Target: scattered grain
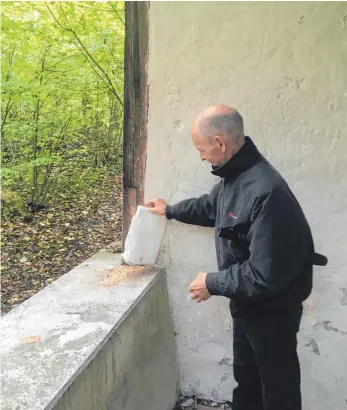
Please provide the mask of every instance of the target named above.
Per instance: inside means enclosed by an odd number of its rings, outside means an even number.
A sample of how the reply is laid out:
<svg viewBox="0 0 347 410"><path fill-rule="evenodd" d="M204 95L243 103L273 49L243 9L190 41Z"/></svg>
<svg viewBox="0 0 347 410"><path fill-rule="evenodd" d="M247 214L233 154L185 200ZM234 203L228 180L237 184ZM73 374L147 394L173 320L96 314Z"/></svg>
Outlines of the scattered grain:
<svg viewBox="0 0 347 410"><path fill-rule="evenodd" d="M107 270L106 278L102 281L102 286L107 286L105 287L113 286L125 281L130 281L134 280L143 274L146 270L146 266L134 266L122 265L118 267L111 270Z"/></svg>

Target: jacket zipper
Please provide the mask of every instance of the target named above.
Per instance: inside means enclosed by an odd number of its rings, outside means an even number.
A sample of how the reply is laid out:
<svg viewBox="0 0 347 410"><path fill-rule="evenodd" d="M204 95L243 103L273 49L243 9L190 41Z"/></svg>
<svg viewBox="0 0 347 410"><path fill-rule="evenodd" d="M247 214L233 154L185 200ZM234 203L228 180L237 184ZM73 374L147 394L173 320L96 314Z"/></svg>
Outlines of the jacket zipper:
<svg viewBox="0 0 347 410"><path fill-rule="evenodd" d="M220 201L219 211L220 215L219 216L219 220L222 221L223 219L224 198L224 181L225 183L224 177L221 181L222 186L221 190ZM221 242L222 241L218 240L218 265L222 264L221 263ZM221 229L221 225L217 228L220 230Z"/></svg>

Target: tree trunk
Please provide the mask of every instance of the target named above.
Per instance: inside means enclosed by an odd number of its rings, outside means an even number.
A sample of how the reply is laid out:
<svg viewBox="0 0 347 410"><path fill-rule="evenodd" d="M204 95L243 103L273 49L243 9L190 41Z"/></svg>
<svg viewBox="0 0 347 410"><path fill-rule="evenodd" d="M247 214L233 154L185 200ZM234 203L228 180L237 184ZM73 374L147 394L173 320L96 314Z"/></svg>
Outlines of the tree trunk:
<svg viewBox="0 0 347 410"><path fill-rule="evenodd" d="M126 31L125 29L125 74L124 97L124 127L123 152L123 245L127 234L131 220L135 213L137 205L143 203L144 197L144 184L147 148L147 123L148 101L147 71L148 53L148 14L149 2L134 2L125 2Z"/></svg>
<svg viewBox="0 0 347 410"><path fill-rule="evenodd" d="M39 121L40 107L41 109L40 102L40 98L38 95L34 115L34 126L32 144L32 150L33 160L37 160L37 154L39 135ZM33 167L33 177L32 184L31 203L34 208L37 204L35 203L39 201L38 194L38 168L35 164ZM43 83L43 74L45 67L47 48L43 55L41 63L41 73L39 82L40 88Z"/></svg>
<svg viewBox="0 0 347 410"><path fill-rule="evenodd" d="M34 126L32 144L32 154L33 160L37 160L37 155L38 137L39 127L38 123L39 121L40 103L40 99L38 98L37 100L35 109L34 114ZM31 201L33 208L36 204L38 187L38 169L36 165L34 165L33 168L32 190L31 197Z"/></svg>

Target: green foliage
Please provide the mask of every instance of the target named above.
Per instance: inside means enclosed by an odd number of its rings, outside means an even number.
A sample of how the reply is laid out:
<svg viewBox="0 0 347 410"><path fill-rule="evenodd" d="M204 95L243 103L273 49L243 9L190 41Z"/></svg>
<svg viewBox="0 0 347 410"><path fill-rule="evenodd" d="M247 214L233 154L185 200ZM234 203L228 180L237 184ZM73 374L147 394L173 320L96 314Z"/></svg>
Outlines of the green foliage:
<svg viewBox="0 0 347 410"><path fill-rule="evenodd" d="M92 186L99 183L108 173L120 171L122 142L124 30L124 2L4 2L2 6L1 16L2 30L2 100L1 104L2 170L2 185L4 189L17 194L33 209L50 203L61 195L65 197L81 195Z"/></svg>
<svg viewBox="0 0 347 410"><path fill-rule="evenodd" d="M1 216L6 219L10 219L10 218L19 216L23 217L27 215L27 211L25 207L24 201L20 194L16 192L8 190L1 190Z"/></svg>

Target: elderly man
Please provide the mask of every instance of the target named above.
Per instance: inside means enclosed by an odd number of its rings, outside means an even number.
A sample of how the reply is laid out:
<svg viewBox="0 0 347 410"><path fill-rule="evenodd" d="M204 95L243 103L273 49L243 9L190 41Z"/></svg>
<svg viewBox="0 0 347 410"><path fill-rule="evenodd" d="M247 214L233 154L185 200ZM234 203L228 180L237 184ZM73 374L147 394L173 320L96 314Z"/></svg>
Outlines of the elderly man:
<svg viewBox="0 0 347 410"><path fill-rule="evenodd" d="M233 320L234 375L237 385L233 394L233 410L301 410L300 371L297 353L297 335L302 313L302 303L311 293L313 264L325 264L324 256L314 253L314 246L309 225L298 202L283 178L258 151L251 138L244 136L243 118L235 109L220 105L210 107L201 113L194 122L192 128L193 143L200 154L200 159L212 163L212 174L220 177L220 182L214 186L210 194L184 200L170 207L163 199L153 199L146 204L152 212L185 223L215 228L215 239L219 272L199 273L189 287L192 298L199 302L206 301L211 295L224 296L230 299L230 308Z"/></svg>

